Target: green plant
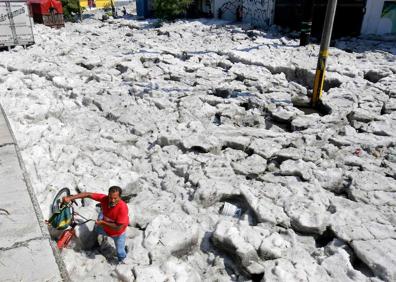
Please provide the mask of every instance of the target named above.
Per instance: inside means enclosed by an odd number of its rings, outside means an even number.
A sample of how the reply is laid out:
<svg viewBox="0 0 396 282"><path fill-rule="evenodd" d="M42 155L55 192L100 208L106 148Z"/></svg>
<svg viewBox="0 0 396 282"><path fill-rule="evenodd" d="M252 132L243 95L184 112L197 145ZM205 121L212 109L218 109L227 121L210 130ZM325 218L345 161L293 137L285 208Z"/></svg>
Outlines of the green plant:
<svg viewBox="0 0 396 282"><path fill-rule="evenodd" d="M61 0L63 8L64 19L70 21L74 21L75 19L75 15L78 15L80 12L80 4L79 0Z"/></svg>
<svg viewBox="0 0 396 282"><path fill-rule="evenodd" d="M188 7L191 3L194 0L154 0L154 10L156 17L157 17L164 20L172 20L185 14Z"/></svg>

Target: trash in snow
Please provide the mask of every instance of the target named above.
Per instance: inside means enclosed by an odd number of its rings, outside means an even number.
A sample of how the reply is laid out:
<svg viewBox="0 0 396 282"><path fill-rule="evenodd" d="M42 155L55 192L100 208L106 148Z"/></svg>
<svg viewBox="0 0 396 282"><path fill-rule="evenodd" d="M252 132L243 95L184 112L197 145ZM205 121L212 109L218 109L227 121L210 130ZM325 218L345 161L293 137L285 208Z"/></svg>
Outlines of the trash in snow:
<svg viewBox="0 0 396 282"><path fill-rule="evenodd" d="M226 201L220 211L221 214L227 216L229 216L240 219L239 218L241 217L242 209L234 205L227 202Z"/></svg>

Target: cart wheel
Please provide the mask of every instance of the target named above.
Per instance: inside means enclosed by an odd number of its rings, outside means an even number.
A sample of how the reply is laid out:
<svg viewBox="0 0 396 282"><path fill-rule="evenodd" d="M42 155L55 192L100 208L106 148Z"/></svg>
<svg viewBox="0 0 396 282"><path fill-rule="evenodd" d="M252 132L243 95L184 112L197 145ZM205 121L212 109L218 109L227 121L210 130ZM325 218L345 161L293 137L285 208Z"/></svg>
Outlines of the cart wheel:
<svg viewBox="0 0 396 282"><path fill-rule="evenodd" d="M54 213L59 212L63 197L68 196L70 196L71 193L69 188L65 187L60 190L59 191L54 198L53 202L51 206L51 212Z"/></svg>

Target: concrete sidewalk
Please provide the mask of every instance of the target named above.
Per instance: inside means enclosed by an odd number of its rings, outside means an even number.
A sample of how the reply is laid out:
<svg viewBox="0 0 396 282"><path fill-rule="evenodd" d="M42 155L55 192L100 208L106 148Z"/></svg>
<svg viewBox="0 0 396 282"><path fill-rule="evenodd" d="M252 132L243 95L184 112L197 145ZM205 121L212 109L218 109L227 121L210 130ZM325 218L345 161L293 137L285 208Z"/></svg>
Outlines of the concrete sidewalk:
<svg viewBox="0 0 396 282"><path fill-rule="evenodd" d="M69 279L62 260L56 247L50 239L47 229L43 221L43 217L34 194L14 137L4 112L0 104L0 193L1 197L0 206L0 281L68 281Z"/></svg>

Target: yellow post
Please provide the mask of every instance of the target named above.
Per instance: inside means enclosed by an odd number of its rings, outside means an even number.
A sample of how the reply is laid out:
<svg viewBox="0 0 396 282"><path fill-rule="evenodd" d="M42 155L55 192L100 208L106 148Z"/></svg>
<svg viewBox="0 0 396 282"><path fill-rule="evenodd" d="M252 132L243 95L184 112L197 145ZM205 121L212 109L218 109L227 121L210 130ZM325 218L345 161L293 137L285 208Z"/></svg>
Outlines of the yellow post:
<svg viewBox="0 0 396 282"><path fill-rule="evenodd" d="M319 56L318 63L316 70L313 90L313 95L312 102L313 106L316 106L320 99L321 99L323 88L325 77L326 62L327 60L328 55L328 51L327 49L320 52Z"/></svg>
<svg viewBox="0 0 396 282"><path fill-rule="evenodd" d="M322 34L320 50L318 60L315 77L313 90L312 105L316 107L321 98L325 78L325 74L326 64L328 56L328 50L330 43L334 20L337 3L337 0L328 0L328 4L327 7L325 20Z"/></svg>

